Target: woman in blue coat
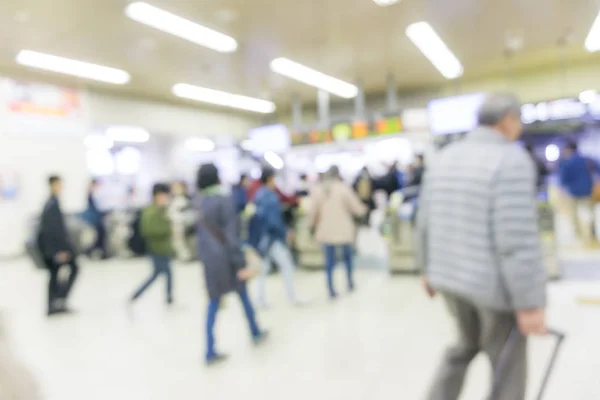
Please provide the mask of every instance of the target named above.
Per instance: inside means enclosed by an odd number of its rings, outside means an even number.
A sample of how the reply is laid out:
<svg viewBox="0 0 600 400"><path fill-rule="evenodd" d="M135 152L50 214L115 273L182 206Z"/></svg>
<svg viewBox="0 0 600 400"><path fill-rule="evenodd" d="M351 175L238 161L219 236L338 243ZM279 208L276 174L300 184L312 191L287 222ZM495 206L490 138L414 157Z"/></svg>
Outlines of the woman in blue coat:
<svg viewBox="0 0 600 400"><path fill-rule="evenodd" d="M214 164L205 164L200 167L197 178L197 187L199 191L199 195L195 201L195 206L198 211L197 234L197 245L199 257L204 266L204 276L209 299L206 327L207 345L205 362L209 365L225 360L226 356L217 352L215 348L214 328L221 300L223 296L233 291L237 292L242 303L249 326L254 344L260 344L266 339L267 333L259 328L255 316L255 312L250 300L245 281L250 278L251 273L246 266L246 262L241 243L238 214L232 196L224 195L221 189L218 171Z"/></svg>

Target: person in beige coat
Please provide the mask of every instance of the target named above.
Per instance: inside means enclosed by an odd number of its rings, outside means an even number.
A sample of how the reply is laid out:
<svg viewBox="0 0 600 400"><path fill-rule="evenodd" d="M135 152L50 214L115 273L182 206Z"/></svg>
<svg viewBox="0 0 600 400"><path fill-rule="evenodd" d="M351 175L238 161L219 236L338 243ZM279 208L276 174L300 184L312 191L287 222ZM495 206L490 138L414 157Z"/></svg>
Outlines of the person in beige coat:
<svg viewBox="0 0 600 400"><path fill-rule="evenodd" d="M356 228L355 219L366 214L368 209L354 192L351 187L342 181L338 167L332 167L327 173L323 182L315 187L311 195L310 224L314 231L316 240L324 247L327 280L330 297L333 299L337 297L333 282L333 273L337 260L337 251L341 249L347 272L349 291L354 291L354 283L352 275L353 267L353 246L356 235Z"/></svg>

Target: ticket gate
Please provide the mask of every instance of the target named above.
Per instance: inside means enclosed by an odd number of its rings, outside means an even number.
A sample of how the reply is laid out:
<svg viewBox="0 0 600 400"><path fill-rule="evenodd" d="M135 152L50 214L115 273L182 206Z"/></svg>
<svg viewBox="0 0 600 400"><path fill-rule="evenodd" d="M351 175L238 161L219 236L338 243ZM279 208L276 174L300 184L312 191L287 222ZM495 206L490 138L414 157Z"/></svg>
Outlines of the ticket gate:
<svg viewBox="0 0 600 400"><path fill-rule="evenodd" d="M413 225L411 221L400 217L396 215L388 215L384 229L384 235L387 241L389 250L389 266L391 274L418 274L419 272L416 264L415 251L415 233Z"/></svg>

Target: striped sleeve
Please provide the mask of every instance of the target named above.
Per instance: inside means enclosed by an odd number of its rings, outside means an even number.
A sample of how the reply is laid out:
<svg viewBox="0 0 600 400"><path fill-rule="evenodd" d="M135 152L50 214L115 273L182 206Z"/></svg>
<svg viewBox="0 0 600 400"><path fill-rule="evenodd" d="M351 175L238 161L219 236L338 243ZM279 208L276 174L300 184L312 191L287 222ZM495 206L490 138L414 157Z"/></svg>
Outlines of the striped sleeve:
<svg viewBox="0 0 600 400"><path fill-rule="evenodd" d="M514 148L506 157L497 173L496 179L492 183L493 194L492 199L492 230L496 249L499 257L501 274L510 297L513 309L527 309L544 307L546 303L546 295L545 290L546 276L543 263L538 225L535 182L536 180L534 164L525 152L520 149Z"/></svg>

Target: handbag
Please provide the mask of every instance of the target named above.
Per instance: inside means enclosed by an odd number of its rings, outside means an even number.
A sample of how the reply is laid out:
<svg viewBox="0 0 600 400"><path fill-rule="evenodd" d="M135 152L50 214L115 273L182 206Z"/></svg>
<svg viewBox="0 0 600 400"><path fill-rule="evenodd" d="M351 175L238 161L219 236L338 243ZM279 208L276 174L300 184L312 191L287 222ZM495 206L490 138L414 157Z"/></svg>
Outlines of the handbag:
<svg viewBox="0 0 600 400"><path fill-rule="evenodd" d="M204 218L201 212L198 219L199 224L220 244L227 250L227 239L225 235L222 231L215 227L204 219ZM241 280L247 281L255 277L259 272L258 268L246 266L236 271L236 277ZM243 251L246 258L247 251ZM242 273L242 278L237 274Z"/></svg>

